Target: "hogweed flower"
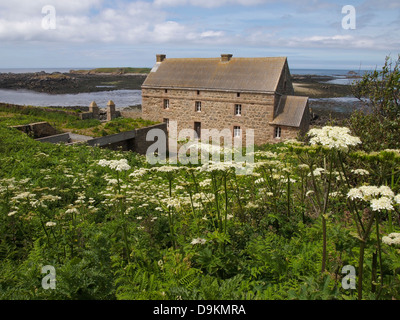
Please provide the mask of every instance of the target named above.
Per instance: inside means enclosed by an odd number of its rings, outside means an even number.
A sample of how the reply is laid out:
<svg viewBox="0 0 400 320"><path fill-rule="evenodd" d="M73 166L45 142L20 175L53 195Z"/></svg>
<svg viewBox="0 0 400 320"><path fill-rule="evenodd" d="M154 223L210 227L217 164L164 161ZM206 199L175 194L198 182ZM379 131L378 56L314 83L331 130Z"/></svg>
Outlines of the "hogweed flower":
<svg viewBox="0 0 400 320"><path fill-rule="evenodd" d="M136 178L141 177L146 174L149 170L145 168L141 168L136 170L128 176Z"/></svg>
<svg viewBox="0 0 400 320"><path fill-rule="evenodd" d="M105 160L103 159L99 161L98 164L99 165L103 167L108 167L114 170L119 171L126 171L131 169L131 168L126 159L114 160Z"/></svg>
<svg viewBox="0 0 400 320"><path fill-rule="evenodd" d="M337 149L343 151L347 151L349 146L355 146L361 144L361 140L357 137L350 135L350 129L345 127L324 126L326 127L319 129L316 128L309 130L308 135L311 136L310 142L312 146L313 145L319 144L326 147L330 149Z"/></svg>
<svg viewBox="0 0 400 320"><path fill-rule="evenodd" d="M370 204L373 211L378 211L380 212L382 210L394 210L394 208L392 204L392 200L387 197L384 196L378 199L372 199Z"/></svg>
<svg viewBox="0 0 400 320"><path fill-rule="evenodd" d="M365 175L369 175L369 172L367 170L361 169L354 169L350 171L352 172L352 173L363 176Z"/></svg>
<svg viewBox="0 0 400 320"><path fill-rule="evenodd" d="M382 242L389 245L400 245L400 233L391 233L387 236L382 237Z"/></svg>
<svg viewBox="0 0 400 320"><path fill-rule="evenodd" d="M202 238L196 238L192 240L191 243L193 245L199 244L203 245L205 244L207 240Z"/></svg>
<svg viewBox="0 0 400 320"><path fill-rule="evenodd" d="M394 192L387 186L379 186L381 187L373 186L362 186L357 188L353 188L348 191L347 196L349 199L354 200L359 199L370 203L370 205L373 211L377 211L388 210L390 211L394 209L393 205L400 202L400 194L395 196Z"/></svg>
<svg viewBox="0 0 400 320"><path fill-rule="evenodd" d="M54 222L50 222L52 221L46 223L47 228L48 227L52 227L56 226L56 223Z"/></svg>

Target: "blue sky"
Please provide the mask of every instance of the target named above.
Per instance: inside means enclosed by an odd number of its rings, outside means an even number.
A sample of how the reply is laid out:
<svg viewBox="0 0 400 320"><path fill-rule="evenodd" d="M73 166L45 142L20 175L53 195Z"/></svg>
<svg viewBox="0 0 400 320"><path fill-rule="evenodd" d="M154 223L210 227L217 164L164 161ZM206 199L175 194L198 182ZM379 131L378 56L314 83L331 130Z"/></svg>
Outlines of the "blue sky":
<svg viewBox="0 0 400 320"><path fill-rule="evenodd" d="M400 52L400 0L348 0L344 1L312 0L147 0L136 1L116 0L111 1L99 0L0 0L0 68L83 68L128 66L137 67L153 67L156 53L163 53L170 57L217 57L222 53L230 53L237 57L288 56L290 68L355 69L371 69L381 66L388 55L395 59ZM341 26L346 14L341 12L345 4L355 7L356 29L345 29ZM43 6L51 6L54 10L54 15L49 11L42 12ZM54 21L55 29L49 29L45 22Z"/></svg>

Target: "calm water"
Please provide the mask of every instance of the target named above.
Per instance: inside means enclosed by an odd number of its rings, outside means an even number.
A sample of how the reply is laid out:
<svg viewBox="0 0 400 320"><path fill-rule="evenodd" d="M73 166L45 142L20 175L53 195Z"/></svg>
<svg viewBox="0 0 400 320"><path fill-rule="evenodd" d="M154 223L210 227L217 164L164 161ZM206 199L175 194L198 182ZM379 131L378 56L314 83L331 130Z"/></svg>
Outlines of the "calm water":
<svg viewBox="0 0 400 320"><path fill-rule="evenodd" d="M70 94L54 94L40 93L28 90L24 90L0 89L0 102L22 105L41 106L45 107L52 106L89 106L92 101L95 101L100 108L106 108L108 100L112 100L115 104L117 109L135 105L141 104L141 90L124 90L104 91L88 93Z"/></svg>
<svg viewBox="0 0 400 320"><path fill-rule="evenodd" d="M103 91L90 93L68 94L55 94L39 93L28 90L20 90L0 89L0 102L23 105L42 106L89 106L92 101L95 101L100 108L105 108L109 100L113 100L117 109L140 104L142 102L140 90L125 90ZM345 77L350 70L308 69L291 69L291 74L309 74L327 76L333 76L336 78L330 83L347 84L352 81ZM57 72L67 73L72 69L85 69L89 70L91 68L42 68L14 69L0 69L0 73L31 73L44 71L48 73ZM362 74L366 71L355 71Z"/></svg>

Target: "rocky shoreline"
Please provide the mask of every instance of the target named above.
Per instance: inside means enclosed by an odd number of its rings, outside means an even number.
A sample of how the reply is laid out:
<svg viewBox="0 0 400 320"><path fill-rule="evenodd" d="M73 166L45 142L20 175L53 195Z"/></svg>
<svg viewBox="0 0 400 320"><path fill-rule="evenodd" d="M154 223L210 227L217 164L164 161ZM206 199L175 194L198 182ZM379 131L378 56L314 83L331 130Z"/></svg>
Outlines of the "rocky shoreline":
<svg viewBox="0 0 400 320"><path fill-rule="evenodd" d="M140 90L142 84L146 78L146 74L106 74L74 73L64 73L56 72L52 73L40 72L34 73L0 73L0 89L24 89L51 94L70 94L88 92L94 92L125 89L128 90Z"/></svg>
<svg viewBox="0 0 400 320"><path fill-rule="evenodd" d="M41 72L31 73L0 73L0 89L24 89L51 94L70 94L117 90L140 90L142 84L146 78L147 74L139 73L106 73L76 72L72 71L65 73L56 72L52 73ZM339 120L347 118L355 109L363 109L363 103L351 100L338 101L330 98L345 97L352 97L351 85L333 84L328 81L336 79L330 76L306 75L299 75L293 74L292 81L296 95L308 96L310 99L310 108L314 114L313 123L318 124L325 123L331 119L335 119ZM355 75L349 74L348 79L355 79Z"/></svg>

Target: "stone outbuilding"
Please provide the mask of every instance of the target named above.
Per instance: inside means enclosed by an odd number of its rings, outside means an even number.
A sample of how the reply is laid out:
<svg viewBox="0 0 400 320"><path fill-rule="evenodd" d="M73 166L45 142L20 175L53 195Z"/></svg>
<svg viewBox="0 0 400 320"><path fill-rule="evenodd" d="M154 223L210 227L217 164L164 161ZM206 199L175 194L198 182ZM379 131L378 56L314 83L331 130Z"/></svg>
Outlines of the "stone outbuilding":
<svg viewBox="0 0 400 320"><path fill-rule="evenodd" d="M308 101L308 97L295 96L288 64L287 57L246 58L235 58L230 54L224 54L217 58L168 58L164 55L157 55L156 63L142 86L142 115L144 119L169 123L173 121L177 123L178 132L183 129L193 129L201 140L201 129L230 130L233 138L240 138L245 143L246 132L249 128L254 130L254 143L258 145L266 143L273 143L289 139L296 138L298 134L304 134L309 130L310 115Z"/></svg>

